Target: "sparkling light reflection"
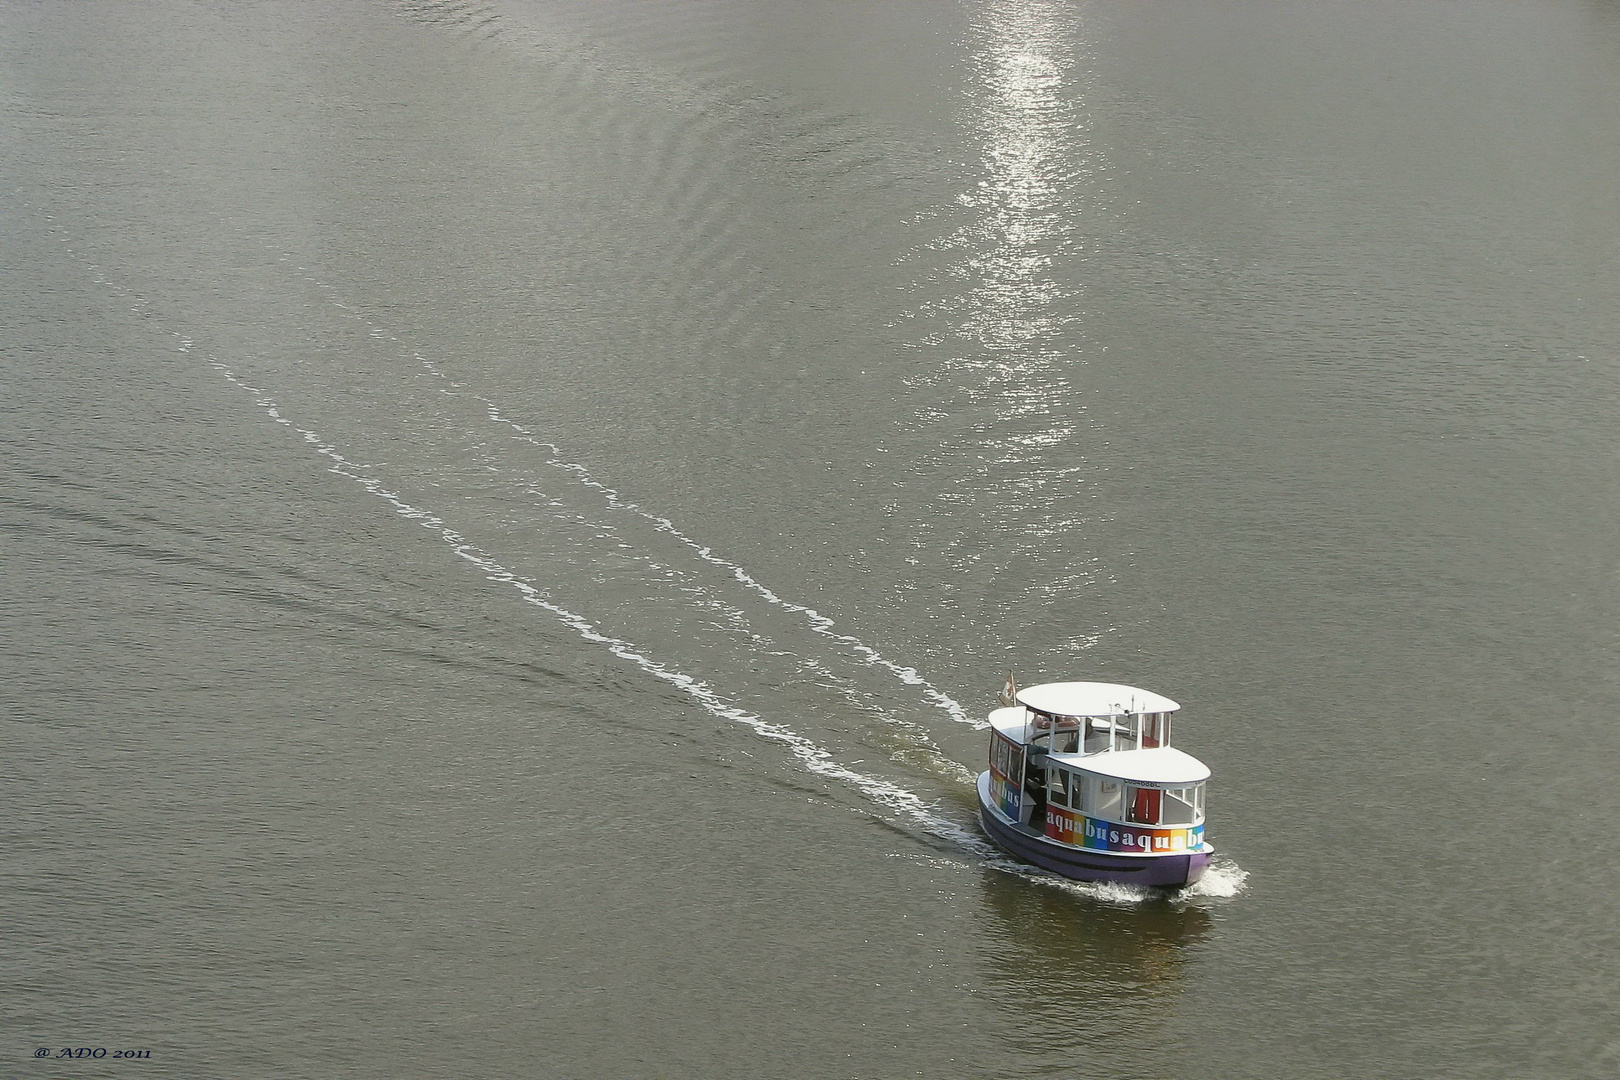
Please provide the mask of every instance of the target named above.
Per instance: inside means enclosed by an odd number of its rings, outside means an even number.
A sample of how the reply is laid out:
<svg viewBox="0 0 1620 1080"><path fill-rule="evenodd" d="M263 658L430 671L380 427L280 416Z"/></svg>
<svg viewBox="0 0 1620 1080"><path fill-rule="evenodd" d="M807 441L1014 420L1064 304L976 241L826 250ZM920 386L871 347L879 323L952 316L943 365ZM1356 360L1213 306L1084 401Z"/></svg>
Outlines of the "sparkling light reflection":
<svg viewBox="0 0 1620 1080"><path fill-rule="evenodd" d="M1060 329L1061 315L1053 309L1064 293L1051 274L1054 250L1062 243L1068 213L1079 209L1064 199L1071 185L1070 164L1084 135L1075 128L1074 109L1065 92L1065 76L1075 63L1063 35L1063 22L1049 6L1006 5L984 24L977 109L985 137L984 160L987 175L962 201L980 211L978 221L967 230L978 251L965 265L974 287L967 297L958 332L988 349L1012 354L995 365L1002 380L1031 372L1042 341Z"/></svg>
<svg viewBox="0 0 1620 1080"><path fill-rule="evenodd" d="M1101 193L1107 165L1090 138L1088 45L1083 36L1084 9L1068 3L1025 0L983 5L966 42L973 72L966 90L966 121L979 140L979 159L973 182L957 199L968 221L929 247L947 258L934 282L959 284L933 302L919 305L918 315L940 333L918 344L940 358L914 385L946 389L949 401L934 400L917 413L920 424L939 423L947 417L974 418L963 439L941 450L955 461L963 489L953 496L979 502L979 510L1018 524L1015 546L1081 526L1081 490L1091 472L1077 438L1085 428L1083 391L1072 378L1080 357L1083 280L1078 261L1105 214ZM1096 569L1072 564L1060 581L1046 583L1046 598L1082 589ZM1003 547L1006 558L1026 555ZM975 556L963 551L955 563Z"/></svg>

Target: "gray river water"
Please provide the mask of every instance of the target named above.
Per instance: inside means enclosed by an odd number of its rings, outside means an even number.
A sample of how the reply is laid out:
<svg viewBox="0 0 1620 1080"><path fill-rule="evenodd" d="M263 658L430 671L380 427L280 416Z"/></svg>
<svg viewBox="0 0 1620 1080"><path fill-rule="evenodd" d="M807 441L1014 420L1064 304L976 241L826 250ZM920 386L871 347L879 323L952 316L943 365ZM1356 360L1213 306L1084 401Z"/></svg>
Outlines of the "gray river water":
<svg viewBox="0 0 1620 1080"><path fill-rule="evenodd" d="M0 4L0 1073L8 1077L1608 1077L1620 1072L1620 872L1605 851L1619 812L1620 6L1608 1L1302 4L761 0L268 3ZM1022 682L1101 678L1179 699L1178 744L1210 764L1211 876L1172 896L1065 883L997 856L974 823L983 718L1010 668Z"/></svg>

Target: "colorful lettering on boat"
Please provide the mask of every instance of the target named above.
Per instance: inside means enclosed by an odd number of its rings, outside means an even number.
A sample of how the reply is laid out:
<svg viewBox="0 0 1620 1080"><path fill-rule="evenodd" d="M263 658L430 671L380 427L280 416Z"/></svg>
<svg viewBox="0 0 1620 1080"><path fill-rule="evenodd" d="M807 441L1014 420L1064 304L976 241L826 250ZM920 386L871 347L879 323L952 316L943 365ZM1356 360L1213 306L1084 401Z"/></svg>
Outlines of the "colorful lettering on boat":
<svg viewBox="0 0 1620 1080"><path fill-rule="evenodd" d="M1015 820L1021 812L1021 791L1004 777L991 773L991 789L993 799L1002 812Z"/></svg>
<svg viewBox="0 0 1620 1080"><path fill-rule="evenodd" d="M1189 828L1159 829L1107 822L1076 814L1062 808L1049 806L1046 821L1046 835L1059 842L1089 849L1107 851L1154 853L1196 851L1203 843L1203 824Z"/></svg>
<svg viewBox="0 0 1620 1080"><path fill-rule="evenodd" d="M1023 747L999 733L995 733L990 756L990 779L992 798L1004 814L1016 821L1023 810L1021 785L1023 769L1024 751Z"/></svg>

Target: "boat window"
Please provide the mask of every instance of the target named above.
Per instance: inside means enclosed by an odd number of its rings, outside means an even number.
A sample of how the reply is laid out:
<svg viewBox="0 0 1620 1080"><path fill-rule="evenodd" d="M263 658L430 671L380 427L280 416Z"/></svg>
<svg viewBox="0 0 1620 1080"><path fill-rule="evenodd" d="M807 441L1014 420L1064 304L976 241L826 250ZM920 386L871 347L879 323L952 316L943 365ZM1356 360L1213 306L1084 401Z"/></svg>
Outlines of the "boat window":
<svg viewBox="0 0 1620 1080"><path fill-rule="evenodd" d="M1131 822L1143 824L1158 824L1161 805L1162 790L1156 788L1132 786L1129 789L1129 812L1127 818Z"/></svg>
<svg viewBox="0 0 1620 1080"><path fill-rule="evenodd" d="M1022 767L1024 755L1019 749L998 733L992 733L990 760L991 768L1015 785L1022 784Z"/></svg>
<svg viewBox="0 0 1620 1080"><path fill-rule="evenodd" d="M1095 779L1089 782L1096 784L1096 794L1094 810L1090 811L1095 816L1112 820L1118 820L1121 812L1121 785L1117 782Z"/></svg>
<svg viewBox="0 0 1620 1080"><path fill-rule="evenodd" d="M1049 771L1049 802L1066 807L1070 805L1069 794L1069 774L1061 769L1054 768Z"/></svg>
<svg viewBox="0 0 1620 1080"><path fill-rule="evenodd" d="M1079 732L1082 721L1078 718L1058 716L1054 719L1051 741L1051 753L1077 753L1079 748Z"/></svg>
<svg viewBox="0 0 1620 1080"><path fill-rule="evenodd" d="M1143 749L1160 747L1164 742L1161 733L1164 717L1162 713L1143 714L1142 721L1142 745Z"/></svg>
<svg viewBox="0 0 1620 1080"><path fill-rule="evenodd" d="M1201 820L1205 818L1205 785L1201 783L1194 787L1194 797L1195 809L1198 819Z"/></svg>
<svg viewBox="0 0 1620 1080"><path fill-rule="evenodd" d="M1118 750L1130 750L1137 749L1137 743L1138 725L1141 718L1135 714L1117 720L1115 724L1113 749Z"/></svg>
<svg viewBox="0 0 1620 1080"><path fill-rule="evenodd" d="M1159 823L1167 825L1187 825L1195 823L1195 815L1194 788L1173 788L1164 791L1161 815Z"/></svg>
<svg viewBox="0 0 1620 1080"><path fill-rule="evenodd" d="M1090 720L1087 726L1084 753L1091 754L1102 752L1110 749L1112 744L1112 725L1109 720L1099 718Z"/></svg>
<svg viewBox="0 0 1620 1080"><path fill-rule="evenodd" d="M1054 719L1052 715L1038 710L1026 709L1029 748L1051 751L1052 735Z"/></svg>

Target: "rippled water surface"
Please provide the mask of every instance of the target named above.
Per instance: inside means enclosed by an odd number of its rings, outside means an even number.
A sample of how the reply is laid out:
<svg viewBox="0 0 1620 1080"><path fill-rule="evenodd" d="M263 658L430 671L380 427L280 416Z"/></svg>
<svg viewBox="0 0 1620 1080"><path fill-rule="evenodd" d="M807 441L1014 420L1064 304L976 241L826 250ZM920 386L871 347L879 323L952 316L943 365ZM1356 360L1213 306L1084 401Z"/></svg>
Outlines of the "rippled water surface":
<svg viewBox="0 0 1620 1080"><path fill-rule="evenodd" d="M1620 407L1620 11L1613 3L1323 4L533 0L203 4L0 4L0 1003L0 1072L186 1076L931 1077L1031 1076L1600 1077L1620 1072L1620 875L1603 853L1620 805L1617 416ZM1212 875L1173 896L1064 883L998 856L973 820L985 714L1009 667L1025 682L1088 677L1143 685L1183 701L1177 741L1211 765ZM33 1062L37 1049L107 1048L102 1061Z"/></svg>

